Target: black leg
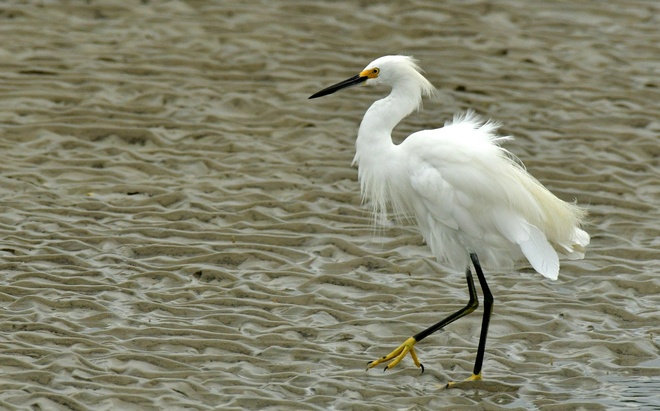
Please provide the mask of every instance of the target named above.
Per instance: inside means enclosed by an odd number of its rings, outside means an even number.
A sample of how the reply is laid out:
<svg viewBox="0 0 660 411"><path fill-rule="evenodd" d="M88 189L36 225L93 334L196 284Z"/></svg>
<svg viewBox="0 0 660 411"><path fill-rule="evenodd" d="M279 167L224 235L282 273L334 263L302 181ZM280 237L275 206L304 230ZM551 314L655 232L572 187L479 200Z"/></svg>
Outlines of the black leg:
<svg viewBox="0 0 660 411"><path fill-rule="evenodd" d="M477 293L469 266L466 270L466 276L470 299L466 306L442 320L437 323L413 336L414 340L418 342L460 318L474 311L479 305Z"/></svg>
<svg viewBox="0 0 660 411"><path fill-rule="evenodd" d="M470 299L466 306L428 328L409 338L402 344L387 355L378 359L368 363L367 369L372 368L384 362L392 361L385 367L385 371L396 366L409 352L415 365L424 371L424 367L419 361L414 349L414 345L425 338L446 326L474 311L479 305L478 298L471 271L469 265L466 271L466 277ZM487 332L494 300L486 281L476 254L471 253L470 256L484 294L484 300L485 310L483 318L478 350L473 375L467 379L472 381L481 379L481 370L484 356ZM448 383L447 388L456 384L454 383Z"/></svg>
<svg viewBox="0 0 660 411"><path fill-rule="evenodd" d="M484 311L478 349L473 372L473 376L480 377L485 351L485 347L490 319L493 309L494 299L486 281L485 277L481 268L478 257L475 253L471 253L470 257L474 266L484 297Z"/></svg>
<svg viewBox="0 0 660 411"><path fill-rule="evenodd" d="M387 355L376 360L370 361L367 365L367 369L372 368L382 363L391 361L384 370L390 369L397 365L409 352L416 366L420 368L424 373L424 367L419 361L414 349L414 345L418 342L449 324L466 315L474 311L479 305L475 286L469 266L466 270L466 277L470 298L466 306L432 326L409 338L402 344Z"/></svg>

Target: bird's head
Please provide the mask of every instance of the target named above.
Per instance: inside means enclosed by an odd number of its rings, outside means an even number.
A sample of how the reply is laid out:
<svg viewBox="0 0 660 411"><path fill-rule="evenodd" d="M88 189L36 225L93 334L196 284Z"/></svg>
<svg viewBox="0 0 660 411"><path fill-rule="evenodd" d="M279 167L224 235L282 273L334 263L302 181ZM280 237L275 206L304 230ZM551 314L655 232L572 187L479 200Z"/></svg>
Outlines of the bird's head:
<svg viewBox="0 0 660 411"><path fill-rule="evenodd" d="M348 79L324 89L316 93L309 97L311 99L328 95L345 88L362 83L366 85L374 85L383 84L393 87L399 84L408 84L419 88L422 95L429 95L433 93L434 87L421 75L420 70L416 62L412 57L399 55L392 55L378 58L370 63L358 74Z"/></svg>

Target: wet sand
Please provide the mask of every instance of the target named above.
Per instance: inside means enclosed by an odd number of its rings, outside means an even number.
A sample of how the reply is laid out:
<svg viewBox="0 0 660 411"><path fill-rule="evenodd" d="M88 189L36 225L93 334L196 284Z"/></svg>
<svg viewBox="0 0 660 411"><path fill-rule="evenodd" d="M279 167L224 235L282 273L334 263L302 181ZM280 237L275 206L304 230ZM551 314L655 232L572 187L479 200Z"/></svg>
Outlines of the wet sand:
<svg viewBox="0 0 660 411"><path fill-rule="evenodd" d="M407 5L360 2L226 2L98 2L63 4L0 5L0 224L0 409L51 410L423 410L551 410L660 409L660 211L660 119L660 8L655 2L438 2L423 0ZM441 93L395 131L398 142L413 130L438 126L457 112L470 108L504 123L503 132L517 137L507 145L555 195L589 206L592 241L585 261L563 262L558 282L547 281L522 262L514 272L487 272L496 301L484 366L484 381L459 389L443 390L444 383L470 375L477 347L481 310L417 345L427 371L422 376L408 358L392 371L365 370L365 365L467 301L462 274L434 261L414 227L394 223L376 230L366 208L360 205L356 170L350 167L356 130L364 110L386 90L359 88L310 102L308 95L352 75L382 54L413 54Z"/></svg>

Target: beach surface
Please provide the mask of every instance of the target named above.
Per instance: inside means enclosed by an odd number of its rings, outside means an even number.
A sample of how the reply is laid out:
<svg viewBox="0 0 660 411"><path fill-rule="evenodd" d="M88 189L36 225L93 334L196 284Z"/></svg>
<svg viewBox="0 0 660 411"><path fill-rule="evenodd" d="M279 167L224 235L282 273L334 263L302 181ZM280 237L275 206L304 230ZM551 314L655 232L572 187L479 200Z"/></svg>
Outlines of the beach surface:
<svg viewBox="0 0 660 411"><path fill-rule="evenodd" d="M0 396L0 410L659 410L660 398L660 5L650 1L574 2L475 1L335 2L221 0L213 1L6 2L0 5ZM485 270L495 301L481 382L444 390L445 383L469 377L476 354L482 310L474 313L416 345L426 370L422 375L408 358L391 371L365 370L366 364L467 303L464 274L434 260L414 226L392 221L376 228L367 206L361 204L356 168L351 167L358 124L370 103L388 93L386 89L357 87L317 100L307 100L312 93L358 73L374 58L388 54L414 55L439 93L394 131L395 142L420 129L437 127L468 108L502 123L501 133L516 137L506 145L544 185L561 198L588 207L591 242L584 261L563 261L558 281L546 280L523 261L511 271Z"/></svg>

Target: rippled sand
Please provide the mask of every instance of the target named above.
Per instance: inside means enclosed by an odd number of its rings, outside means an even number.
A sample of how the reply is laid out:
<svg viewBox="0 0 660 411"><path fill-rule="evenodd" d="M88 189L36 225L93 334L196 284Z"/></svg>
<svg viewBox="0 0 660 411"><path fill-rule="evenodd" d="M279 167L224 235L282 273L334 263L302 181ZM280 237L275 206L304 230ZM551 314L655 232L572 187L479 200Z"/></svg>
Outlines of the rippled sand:
<svg viewBox="0 0 660 411"><path fill-rule="evenodd" d="M348 2L263 1L258 3L224 0L220 2L36 2L32 5L0 4L0 236L0 409L51 410L265 410L660 409L660 241L660 144L660 9L656 2L440 2L421 0L409 5ZM396 130L398 141L413 130L440 125L455 112L470 108L504 123L504 132L517 137L507 146L525 162L529 170L560 197L589 205L592 241L586 260L563 263L559 281L550 282L521 264L515 273L488 273L496 301L484 366L485 381L460 389L443 390L445 382L469 376L477 347L481 310L417 345L427 371L422 376L408 359L389 373L364 369L366 364L466 302L463 275L436 263L414 228L394 225L375 230L359 198L356 170L350 167L356 130L364 110L385 90L358 88L309 102L311 93L354 74L376 56L409 53L420 59L429 79L440 89L440 97Z"/></svg>

